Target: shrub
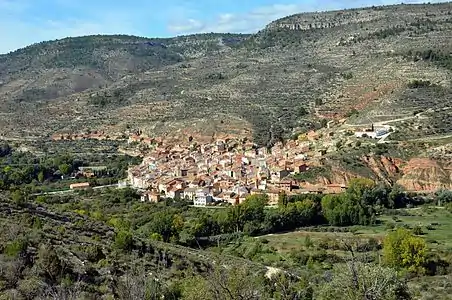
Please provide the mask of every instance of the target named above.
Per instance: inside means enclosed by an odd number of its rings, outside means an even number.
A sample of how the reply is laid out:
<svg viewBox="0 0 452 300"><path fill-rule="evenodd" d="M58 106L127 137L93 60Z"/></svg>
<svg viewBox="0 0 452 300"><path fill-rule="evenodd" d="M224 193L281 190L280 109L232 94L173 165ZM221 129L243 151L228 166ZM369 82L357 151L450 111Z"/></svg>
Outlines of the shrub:
<svg viewBox="0 0 452 300"><path fill-rule="evenodd" d="M416 225L413 229L413 233L416 235L422 235L424 234L422 230L422 227L420 225Z"/></svg>
<svg viewBox="0 0 452 300"><path fill-rule="evenodd" d="M387 231L391 231L396 227L395 223L387 223L386 225L386 229Z"/></svg>
<svg viewBox="0 0 452 300"><path fill-rule="evenodd" d="M414 89L428 87L432 86L432 83L430 81L426 80L427 81L421 80L414 80L409 83L408 82L408 87L412 89Z"/></svg>
<svg viewBox="0 0 452 300"><path fill-rule="evenodd" d="M16 238L15 240L10 242L6 244L4 251L4 254L11 257L17 257L23 253L24 253L27 248L27 243L24 239L20 238Z"/></svg>
<svg viewBox="0 0 452 300"><path fill-rule="evenodd" d="M318 244L318 247L321 249L325 249L325 250L329 249L329 239L325 238L321 240L320 240Z"/></svg>
<svg viewBox="0 0 452 300"><path fill-rule="evenodd" d="M430 224L426 226L426 229L432 231L430 230L435 230L435 227Z"/></svg>

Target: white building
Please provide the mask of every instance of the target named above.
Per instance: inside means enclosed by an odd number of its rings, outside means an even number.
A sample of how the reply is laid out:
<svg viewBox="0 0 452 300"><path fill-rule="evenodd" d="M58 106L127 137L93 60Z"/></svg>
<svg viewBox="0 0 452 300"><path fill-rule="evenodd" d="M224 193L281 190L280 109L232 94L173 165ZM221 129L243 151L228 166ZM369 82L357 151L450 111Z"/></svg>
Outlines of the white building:
<svg viewBox="0 0 452 300"><path fill-rule="evenodd" d="M382 128L372 131L367 131L369 132L363 131L355 132L355 136L359 138L366 137L372 138L376 139L381 137L389 133L389 130L386 128Z"/></svg>
<svg viewBox="0 0 452 300"><path fill-rule="evenodd" d="M206 205L214 202L213 196L210 194L210 190L208 189L200 189L196 192L196 196L194 200L194 206L201 207L207 206Z"/></svg>
<svg viewBox="0 0 452 300"><path fill-rule="evenodd" d="M376 138L376 132L372 131L368 132L355 132L355 137L360 138L366 137L371 138Z"/></svg>

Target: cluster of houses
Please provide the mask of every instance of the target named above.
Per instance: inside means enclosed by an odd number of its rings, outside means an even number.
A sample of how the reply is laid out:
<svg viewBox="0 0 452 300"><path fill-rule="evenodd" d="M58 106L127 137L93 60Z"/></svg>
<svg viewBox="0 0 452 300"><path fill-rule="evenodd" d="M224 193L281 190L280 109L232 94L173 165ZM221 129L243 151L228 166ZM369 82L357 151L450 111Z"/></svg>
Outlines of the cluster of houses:
<svg viewBox="0 0 452 300"><path fill-rule="evenodd" d="M269 198L270 205L277 204L279 194L283 191L289 195L294 194L336 192L341 192L346 186L332 185L321 188L316 186L302 185L296 180L294 175L309 171L312 164L311 156L316 155L309 146L311 142L289 141L284 144L279 143L270 149L260 148L248 141L231 138L228 138L209 143L199 145L193 142L186 145L164 145L161 141L145 156L141 164L128 169L128 181L131 186L141 191L141 201L158 202L165 198L184 199L191 202L196 206L221 205L235 205L243 202L247 196L255 194L266 194Z"/></svg>

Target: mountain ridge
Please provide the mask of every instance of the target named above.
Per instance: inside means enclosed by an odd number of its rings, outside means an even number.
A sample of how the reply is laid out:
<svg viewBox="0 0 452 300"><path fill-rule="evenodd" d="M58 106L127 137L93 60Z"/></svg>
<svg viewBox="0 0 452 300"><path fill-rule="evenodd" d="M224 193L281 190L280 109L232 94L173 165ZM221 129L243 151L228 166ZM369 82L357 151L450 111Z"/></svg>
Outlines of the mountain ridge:
<svg viewBox="0 0 452 300"><path fill-rule="evenodd" d="M40 43L0 56L0 111L5 117L2 124L6 134L36 134L46 136L58 131L91 130L113 127L115 132L137 127L156 134L168 134L164 127L174 130L209 120L201 131L222 130L220 125L231 121L231 127L249 126L256 141L262 145L271 144L295 133L319 127L321 118L339 118L358 110L362 112L362 119L369 115L387 114L387 110L393 110L392 115L402 114L446 102L450 94L450 74L447 52L450 47L447 37L452 25L451 7L449 3L427 5L400 5L293 15L274 21L254 35L226 34L206 34L164 38L148 38L123 35L78 37ZM431 81L444 94L434 104L410 103L403 112L400 103L407 101L408 85L413 80ZM300 20L309 25L302 30L293 30L284 24ZM419 89L423 102L434 87ZM430 49L434 53L425 58L424 52ZM47 116L45 121L36 120L36 116ZM20 119L24 115L30 116L26 121Z"/></svg>

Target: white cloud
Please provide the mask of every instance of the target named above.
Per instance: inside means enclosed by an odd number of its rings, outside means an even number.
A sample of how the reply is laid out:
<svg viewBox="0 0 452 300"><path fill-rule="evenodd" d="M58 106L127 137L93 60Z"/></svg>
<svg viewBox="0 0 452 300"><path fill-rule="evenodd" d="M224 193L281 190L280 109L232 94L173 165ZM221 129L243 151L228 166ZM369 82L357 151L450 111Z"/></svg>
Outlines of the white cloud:
<svg viewBox="0 0 452 300"><path fill-rule="evenodd" d="M114 34L123 33L140 35L144 35L137 27L132 18L139 13L134 11L134 6L130 9L120 9L116 7L107 8L102 10L98 7L92 7L87 11L86 0L82 3L66 0L49 0L47 4L48 8L47 17L42 13L35 13L41 9L37 0L0 0L0 53L6 53L25 46L42 41L58 39L68 37L96 34ZM100 4L96 2L92 5Z"/></svg>
<svg viewBox="0 0 452 300"><path fill-rule="evenodd" d="M68 37L96 34L112 34L125 33L143 35L136 28L132 26L127 16L114 13L108 13L98 18L83 19L79 18L69 18L61 20L26 18L19 18L12 16L7 16L0 19L0 53L6 53L25 46L42 41L51 40ZM3 11L0 16L5 16Z"/></svg>
<svg viewBox="0 0 452 300"><path fill-rule="evenodd" d="M181 23L173 24L168 24L168 30L175 34L185 34L199 32L232 32L251 33L259 30L268 23L275 19L283 17L287 15L293 14L301 11L303 5L290 4L286 5L280 4L273 5L256 8L256 9L243 14L237 14L225 13L217 15L213 20L204 21L191 19Z"/></svg>
<svg viewBox="0 0 452 300"><path fill-rule="evenodd" d="M338 9L376 5L384 5L406 3L425 3L429 1L415 0L402 0L398 1L390 0L349 0L339 1L327 0L323 1L307 0L305 1L299 1L299 4L277 4L259 7L242 14L237 14L225 13L217 15L210 19L205 20L187 19L187 15L191 14L187 11L185 17L187 21L171 22L167 27L170 32L174 34L185 34L212 32L253 33L259 31L269 23L280 18L305 11L316 11ZM445 0L440 1L434 0L430 3L444 2ZM180 9L178 14L181 15Z"/></svg>
<svg viewBox="0 0 452 300"><path fill-rule="evenodd" d="M193 19L189 19L183 24L169 24L168 27L169 31L177 33L182 32L196 32L202 29L204 25L203 24L203 23L198 20Z"/></svg>
<svg viewBox="0 0 452 300"><path fill-rule="evenodd" d="M77 36L104 33L105 34L114 34L119 32L123 32L125 27L115 22L107 23L98 22L98 23L85 20L68 20L64 22L51 20L47 20L39 24L39 25L22 21L0 20L0 36L1 40L0 45L0 53L5 53L38 42L62 38L72 36Z"/></svg>
<svg viewBox="0 0 452 300"><path fill-rule="evenodd" d="M324 9L334 9L364 5L377 5L395 3L403 1L379 0L344 0L340 1L328 0L321 1L311 0L293 0L294 4L277 4L259 7L244 13L219 12L215 15L208 16L202 11L197 11L194 7L198 6L195 1L182 0L173 2L163 0L159 1L134 0L130 3L104 0L49 0L45 1L31 0L0 0L0 53L8 52L28 45L33 43L67 37L94 34L115 34L122 33L126 34L147 35L150 31L157 32L161 35L165 35L165 28L170 35L181 34L211 32L234 32L249 33L256 32L275 19L300 12ZM44 7L48 10L46 18L42 13ZM414 2L423 2L416 0L405 0L405 3ZM240 0L230 0L234 2Z"/></svg>

